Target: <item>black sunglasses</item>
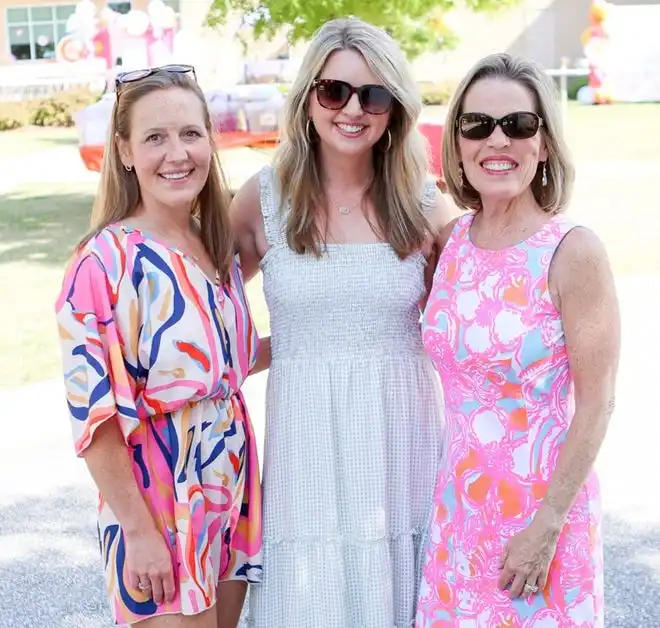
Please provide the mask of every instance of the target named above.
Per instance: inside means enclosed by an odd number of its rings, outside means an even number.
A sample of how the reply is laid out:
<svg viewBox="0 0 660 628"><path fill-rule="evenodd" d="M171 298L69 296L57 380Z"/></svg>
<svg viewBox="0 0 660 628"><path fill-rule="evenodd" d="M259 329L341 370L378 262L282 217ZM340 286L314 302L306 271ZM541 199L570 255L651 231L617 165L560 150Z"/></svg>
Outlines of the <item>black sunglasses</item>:
<svg viewBox="0 0 660 628"><path fill-rule="evenodd" d="M192 73L194 79L197 80L195 70L192 65L180 64L171 64L163 66L124 72L117 75L115 81L115 91L118 97L121 87L126 84L142 80L159 72L164 72L178 74L183 74Z"/></svg>
<svg viewBox="0 0 660 628"><path fill-rule="evenodd" d="M360 105L364 112L373 115L381 115L387 113L391 108L394 98L388 89L380 85L366 85L355 87L345 81L332 79L317 79L312 84L312 89L316 89L317 100L322 107L331 110L339 110L344 108L350 100L353 94L357 94Z"/></svg>
<svg viewBox="0 0 660 628"><path fill-rule="evenodd" d="M471 140L483 140L488 138L499 124L503 132L510 139L522 140L534 137L543 123L542 118L535 112L514 112L498 119L483 113L465 113L459 116L456 125L463 138Z"/></svg>

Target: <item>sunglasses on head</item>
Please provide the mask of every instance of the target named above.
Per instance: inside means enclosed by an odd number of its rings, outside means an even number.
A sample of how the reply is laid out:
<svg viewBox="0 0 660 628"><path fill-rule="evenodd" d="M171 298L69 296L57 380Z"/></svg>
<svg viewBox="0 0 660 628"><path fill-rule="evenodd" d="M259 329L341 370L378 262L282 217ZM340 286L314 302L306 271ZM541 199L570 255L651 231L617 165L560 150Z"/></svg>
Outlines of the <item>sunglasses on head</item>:
<svg viewBox="0 0 660 628"><path fill-rule="evenodd" d="M311 86L315 89L318 102L323 108L331 110L339 110L344 108L350 100L353 94L357 94L360 105L364 112L373 115L381 115L387 113L391 108L394 98L388 89L380 85L366 85L355 87L344 81L332 79L316 79Z"/></svg>
<svg viewBox="0 0 660 628"><path fill-rule="evenodd" d="M500 126L504 134L511 139L523 140L534 137L544 121L538 114L531 112L514 112L498 119L483 113L465 113L459 116L456 124L461 136L470 140L483 140L489 138L497 126Z"/></svg>
<svg viewBox="0 0 660 628"><path fill-rule="evenodd" d="M158 67L129 71L118 74L115 80L115 91L118 96L122 86L142 80L159 72L182 74L192 73L194 79L197 80L195 70L193 66L184 64L172 64Z"/></svg>

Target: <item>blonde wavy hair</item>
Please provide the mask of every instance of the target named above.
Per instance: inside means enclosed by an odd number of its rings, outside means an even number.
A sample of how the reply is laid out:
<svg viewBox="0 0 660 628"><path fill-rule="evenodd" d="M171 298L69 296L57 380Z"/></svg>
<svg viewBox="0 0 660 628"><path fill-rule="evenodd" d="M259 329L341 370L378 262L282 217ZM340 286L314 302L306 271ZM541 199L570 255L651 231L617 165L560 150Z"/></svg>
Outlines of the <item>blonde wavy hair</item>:
<svg viewBox="0 0 660 628"><path fill-rule="evenodd" d="M123 85L113 107L110 128L104 154L98 193L93 206L90 230L80 243L79 248L109 225L125 220L134 215L141 202L140 186L135 171L126 171L120 157L116 137L128 141L131 131L131 111L136 102L151 93L160 90L179 88L192 92L202 104L204 115L204 124L208 134L213 155L207 181L193 205L190 216L199 224L200 238L209 256L223 279L228 278L234 255L234 239L229 218L229 195L213 142L211 118L204 95L197 83L189 75L164 71L158 71L147 77Z"/></svg>
<svg viewBox="0 0 660 628"><path fill-rule="evenodd" d="M480 211L482 207L480 195L460 174L461 165L458 144L458 119L462 113L466 93L477 81L488 78L504 79L516 82L525 87L531 92L536 102L537 112L543 119L542 131L548 153L546 165L547 185L542 184L543 163L539 163L531 188L535 199L541 209L551 215L564 211L570 199L575 175L574 166L563 133L562 118L556 86L553 81L541 67L528 60L505 53L497 53L481 59L464 77L453 96L446 116L442 150L443 168L448 189L456 204L464 209Z"/></svg>
<svg viewBox="0 0 660 628"><path fill-rule="evenodd" d="M313 142L308 133L308 99L313 82L321 73L330 55L338 50L354 50L362 56L370 69L382 84L392 92L395 101L390 116L391 145L387 149L387 142L380 140L373 149L374 176L367 193L375 208L379 235L393 247L399 257L404 258L421 247L429 227L420 205L422 192L428 169L426 142L416 128L421 109L421 98L407 61L396 43L383 31L357 18L331 20L319 29L312 40L287 99L282 130L282 140L274 159L274 165L280 181L282 204L289 203L291 208L286 230L289 246L298 253L311 252L320 256L319 243L326 241L319 225L318 214L327 206L317 156L318 142Z"/></svg>

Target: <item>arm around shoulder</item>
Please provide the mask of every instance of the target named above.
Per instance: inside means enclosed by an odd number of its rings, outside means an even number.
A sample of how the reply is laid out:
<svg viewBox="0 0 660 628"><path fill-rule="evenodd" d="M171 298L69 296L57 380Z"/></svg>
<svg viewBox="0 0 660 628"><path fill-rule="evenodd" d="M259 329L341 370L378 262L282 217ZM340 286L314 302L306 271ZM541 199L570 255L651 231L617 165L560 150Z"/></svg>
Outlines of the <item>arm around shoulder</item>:
<svg viewBox="0 0 660 628"><path fill-rule="evenodd" d="M455 217L450 220L437 234L436 239L436 245L439 255L443 251L448 242L452 232L458 221L460 217Z"/></svg>
<svg viewBox="0 0 660 628"><path fill-rule="evenodd" d="M421 305L423 310L426 301L426 297L430 294L436 267L440 256L458 219L454 218L455 212L451 211L446 201L441 194L437 194L435 200L434 204L429 215L429 221L432 229L425 253L427 264L425 270L424 277L426 289L426 295Z"/></svg>
<svg viewBox="0 0 660 628"><path fill-rule="evenodd" d="M446 199L441 193L436 193L434 204L429 215L429 219L434 237L434 245L440 253L448 240L452 230L458 219L456 208L451 206Z"/></svg>
<svg viewBox="0 0 660 628"><path fill-rule="evenodd" d="M259 264L268 247L261 210L260 187L260 176L258 172L250 178L239 190L233 198L230 209L232 223L235 233L237 246L244 278L246 282L256 275L259 269Z"/></svg>

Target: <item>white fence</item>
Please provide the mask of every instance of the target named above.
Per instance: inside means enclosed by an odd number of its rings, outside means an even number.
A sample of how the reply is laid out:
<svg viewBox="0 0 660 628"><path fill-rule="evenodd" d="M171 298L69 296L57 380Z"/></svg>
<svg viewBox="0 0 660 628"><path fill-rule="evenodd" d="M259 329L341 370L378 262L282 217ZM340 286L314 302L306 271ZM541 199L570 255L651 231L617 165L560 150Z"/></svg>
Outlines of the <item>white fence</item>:
<svg viewBox="0 0 660 628"><path fill-rule="evenodd" d="M88 88L94 91L102 91L105 86L107 75L105 64L102 60L95 59L91 61L84 61L73 63L26 63L16 64L0 67L0 101L22 101L43 98L58 92L79 88Z"/></svg>
<svg viewBox="0 0 660 628"><path fill-rule="evenodd" d="M566 115L568 104L568 77L585 77L589 75L589 70L586 68L568 68L568 59L562 59L562 66L557 69L549 69L546 71L548 75L559 78L559 87L561 98L563 114Z"/></svg>

